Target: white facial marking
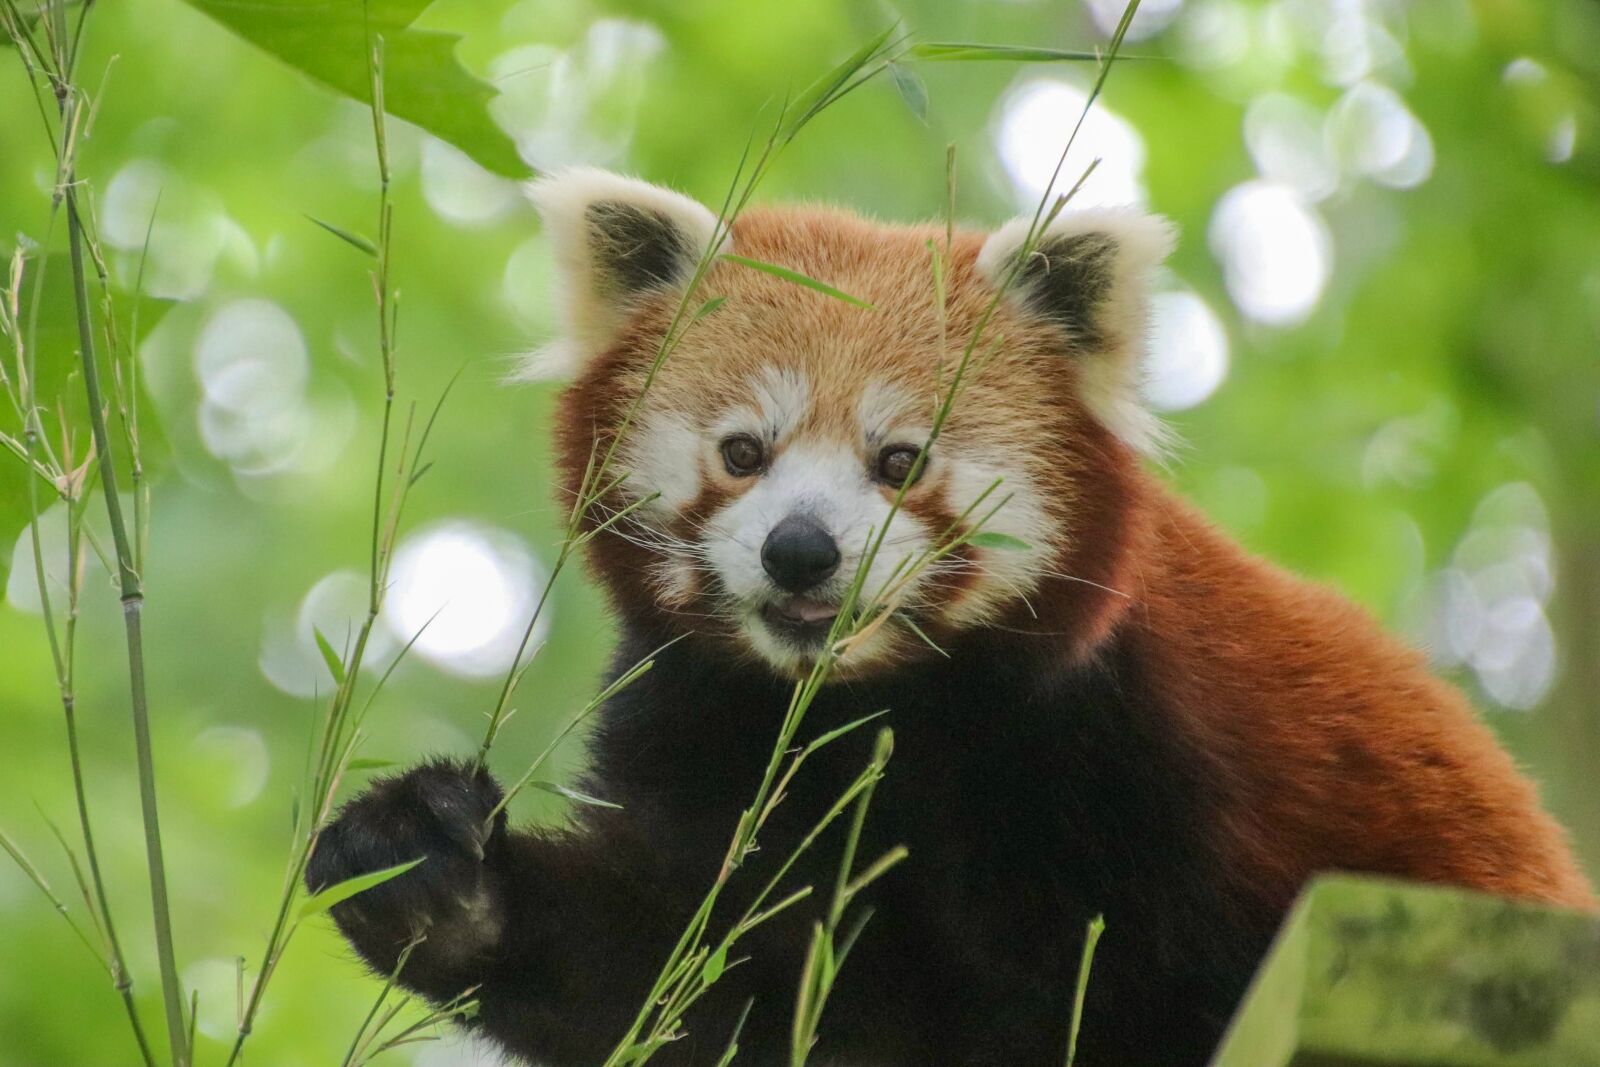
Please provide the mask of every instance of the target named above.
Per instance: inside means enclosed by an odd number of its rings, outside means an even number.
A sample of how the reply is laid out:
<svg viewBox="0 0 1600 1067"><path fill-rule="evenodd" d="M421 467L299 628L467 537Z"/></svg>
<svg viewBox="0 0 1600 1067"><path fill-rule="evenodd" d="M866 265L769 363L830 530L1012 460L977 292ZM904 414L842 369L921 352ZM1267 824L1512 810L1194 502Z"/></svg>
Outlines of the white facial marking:
<svg viewBox="0 0 1600 1067"><path fill-rule="evenodd" d="M705 534L706 559L746 620L745 634L761 655L777 666L789 668L803 659L797 650L771 633L755 614L761 606L781 596L761 566L761 549L769 532L781 520L794 513L805 514L824 526L838 545L842 558L836 574L807 596L825 600L838 598L853 578L875 534L888 521L889 530L867 574L863 595L869 598L889 581L899 561L926 548L927 537L913 517L901 511L889 521L889 504L881 487L869 478L859 451L852 447L807 442L785 448L762 478L709 522Z"/></svg>
<svg viewBox="0 0 1600 1067"><path fill-rule="evenodd" d="M622 490L632 500L640 500L654 493L659 495L643 509L663 519L676 516L698 496L701 486L701 471L698 459L701 453L701 434L686 417L675 413L654 413L643 418L628 438L622 465L629 473Z"/></svg>
<svg viewBox="0 0 1600 1067"><path fill-rule="evenodd" d="M897 424L914 415L914 398L910 391L898 385L881 380L874 380L864 388L857 404L857 419L864 438L870 444L883 444L892 439L900 439L896 434ZM926 439L926 430L920 436L904 439L920 442Z"/></svg>
<svg viewBox="0 0 1600 1067"><path fill-rule="evenodd" d="M758 435L776 454L770 466L685 542L655 521L637 536L654 542L661 554L648 575L664 609L683 609L708 588L703 578L710 576L750 646L773 666L790 671L804 669L808 653L768 626L761 609L788 599L762 567L762 549L771 530L789 515L803 514L823 526L838 545L842 560L834 575L804 595L810 600L837 601L853 579L869 547L887 522L889 528L866 576L862 597L866 603L884 590L904 561L922 554L942 534L903 509L890 517L890 495L870 474L877 450L888 444L923 442L929 430L914 392L883 379L867 384L856 401L858 441L830 442L796 437L812 403L808 381L798 372L770 368L749 381L750 402L728 412L708 426L669 412L643 418L627 452L634 475L626 485L633 499L658 493L640 519L671 520L701 494L702 470L712 470L719 442L732 432ZM1038 585L1040 565L1054 550L1052 524L1041 493L1028 475L1008 462L1005 454L946 441L936 446L925 475L927 488L940 494L950 514L961 514L982 497L968 520L1026 543L1026 548L978 548L939 563L904 589L903 606L915 609L939 569L977 571L955 602L936 605L946 620L958 626L979 625ZM864 662L892 652L906 637L887 626L851 654Z"/></svg>
<svg viewBox="0 0 1600 1067"><path fill-rule="evenodd" d="M971 523L985 518L981 530L1008 535L1026 543L1028 548L979 548L977 562L984 578L951 608L949 619L960 626L984 621L1002 604L1031 592L1039 584L1039 568L1050 555L1052 525L1040 493L1025 472L1008 468L993 457L977 452L966 452L945 458L947 503L954 514L960 514L983 497L970 516Z"/></svg>
<svg viewBox="0 0 1600 1067"><path fill-rule="evenodd" d="M782 440L790 434L805 417L810 407L810 388L805 376L797 371L768 367L751 386L769 440Z"/></svg>

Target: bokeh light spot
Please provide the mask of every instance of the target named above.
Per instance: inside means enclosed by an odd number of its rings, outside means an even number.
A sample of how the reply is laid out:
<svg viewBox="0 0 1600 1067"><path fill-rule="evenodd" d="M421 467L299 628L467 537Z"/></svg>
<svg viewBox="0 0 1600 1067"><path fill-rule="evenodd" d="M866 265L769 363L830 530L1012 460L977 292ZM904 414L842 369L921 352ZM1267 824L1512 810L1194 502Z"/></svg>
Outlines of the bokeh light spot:
<svg viewBox="0 0 1600 1067"><path fill-rule="evenodd" d="M665 36L651 23L631 19L603 18L595 21L575 48L565 51L542 44L519 46L499 55L490 65L490 77L501 92L490 104L491 115L516 140L520 153L541 170L573 163L605 164L621 159L630 144L644 94L650 62L667 46Z"/></svg>
<svg viewBox="0 0 1600 1067"><path fill-rule="evenodd" d="M465 521L452 521L421 530L400 544L394 558L385 620L396 640L407 641L416 635L415 651L443 669L469 676L490 676L508 669L532 608L534 588L546 575L522 541L506 531ZM532 641L537 645L550 625L548 605Z"/></svg>
<svg viewBox="0 0 1600 1067"><path fill-rule="evenodd" d="M1329 154L1323 131L1323 116L1316 108L1287 93L1269 92L1254 98L1247 108L1244 121L1245 142L1258 171L1263 178L1289 186L1309 201L1319 201L1333 192L1338 184L1338 170Z"/></svg>
<svg viewBox="0 0 1600 1067"><path fill-rule="evenodd" d="M220 725L205 729L193 739L189 747L188 760L192 769L202 776L205 782L217 790L212 793L225 807L238 808L248 804L261 795L268 781L270 761L267 745L259 731L247 727Z"/></svg>
<svg viewBox="0 0 1600 1067"><path fill-rule="evenodd" d="M1226 377L1229 363L1229 347L1227 335L1217 315L1201 297L1190 291L1157 293L1151 300L1151 331L1142 384L1142 392L1147 402L1157 410L1175 411L1194 407L1211 395Z"/></svg>
<svg viewBox="0 0 1600 1067"><path fill-rule="evenodd" d="M1288 326L1302 322L1317 305L1329 278L1332 265L1331 239L1319 215L1290 187L1258 179L1234 187L1219 200L1210 222L1209 239L1213 253L1222 265L1228 290L1237 307L1250 318L1269 325Z"/></svg>
<svg viewBox="0 0 1600 1067"><path fill-rule="evenodd" d="M1395 187L1411 187L1419 184L1431 174L1433 163L1432 143L1427 131L1398 94L1387 86L1363 81L1349 89L1328 113L1325 131L1330 153L1348 173L1369 177Z"/></svg>
<svg viewBox="0 0 1600 1067"><path fill-rule="evenodd" d="M423 195L432 210L447 221L462 225L483 225L503 216L517 203L518 195L515 183L491 173L454 146L433 137L425 137L422 143L420 173Z"/></svg>
<svg viewBox="0 0 1600 1067"><path fill-rule="evenodd" d="M1485 694L1505 709L1527 710L1539 705L1555 681L1557 661L1555 638L1544 606L1554 591L1553 557L1544 503L1534 488L1526 483L1510 483L1491 492L1479 503L1468 531L1456 547L1450 563L1432 582L1425 599L1426 642L1435 661L1447 666L1470 666Z"/></svg>
<svg viewBox="0 0 1600 1067"><path fill-rule="evenodd" d="M1027 208L1037 204L1046 191L1065 145L1088 97L1086 91L1061 80L1029 78L1014 86L1002 99L994 134L996 150L1013 187L1018 204ZM1098 158L1100 162L1073 200L1074 206L1139 203L1145 198L1141 178L1146 155L1144 140L1130 123L1097 102L1087 115L1054 188L1059 195L1071 189L1090 162Z"/></svg>
<svg viewBox="0 0 1600 1067"><path fill-rule="evenodd" d="M305 341L297 323L281 306L267 299L234 300L215 311L200 332L194 351L194 368L203 393L197 416L202 441L212 454L228 462L237 475L260 475L281 471L292 464L309 431L310 414L304 399L310 366Z"/></svg>
<svg viewBox="0 0 1600 1067"><path fill-rule="evenodd" d="M1153 36L1167 27L1183 8L1183 0L1146 0L1141 2L1130 22L1125 34L1125 39L1131 41L1143 40ZM1123 16L1126 5L1125 0L1084 0L1084 5L1096 27L1108 37L1114 33Z"/></svg>

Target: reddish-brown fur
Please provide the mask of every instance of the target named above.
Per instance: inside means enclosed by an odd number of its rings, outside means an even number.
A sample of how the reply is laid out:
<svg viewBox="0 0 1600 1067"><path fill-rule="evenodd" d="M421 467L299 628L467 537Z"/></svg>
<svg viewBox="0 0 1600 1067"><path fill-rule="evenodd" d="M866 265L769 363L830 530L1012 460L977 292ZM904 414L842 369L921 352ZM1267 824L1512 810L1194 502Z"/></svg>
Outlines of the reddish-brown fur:
<svg viewBox="0 0 1600 1067"><path fill-rule="evenodd" d="M1159 484L1128 447L1087 416L1077 398L1071 359L1057 339L1004 304L984 335L1006 341L959 398L950 436L992 437L1028 451L1030 468L1046 485L1062 531L1053 569L1074 579L1052 579L1025 605L1013 604L1000 624L1022 633L1053 634L1050 656L1084 658L1119 626L1135 640L1169 707L1187 710L1169 724L1209 772L1234 784L1233 801L1214 829L1220 860L1262 904L1283 908L1311 871L1337 867L1374 870L1579 907L1596 903L1557 824L1540 809L1533 789L1457 691L1430 675L1422 657L1385 634L1366 613L1337 594L1248 555ZM882 228L833 211L751 211L734 231L735 246L745 254L794 267L895 311L893 316L872 315L730 264L717 265L704 286L747 314L721 329L749 335L852 336L851 359L825 348L804 364L828 385L812 410L825 432L844 434L863 377L887 373L932 387L939 344L924 243L943 239L937 228ZM636 317L618 348L595 363L567 395L559 437L567 487L575 490L595 435L633 396L676 299L669 293ZM774 349L717 335L686 341L660 379L647 405L713 407ZM972 269L982 234L956 234L946 336L955 352L986 309L990 289ZM640 549L610 537L599 542L590 559L623 610L646 610L638 580ZM935 498L911 496L906 505L940 527L955 516ZM695 515L713 512L738 488L710 482Z"/></svg>
<svg viewBox="0 0 1600 1067"><path fill-rule="evenodd" d="M1127 623L1149 665L1163 706L1185 711L1171 723L1215 775L1233 786L1214 833L1219 855L1245 891L1271 907L1284 908L1310 872L1334 868L1379 871L1416 879L1468 886L1519 898L1590 909L1596 904L1558 825L1540 809L1534 791L1458 692L1429 674L1421 656L1382 633L1369 615L1329 589L1311 584L1248 555L1165 491L1151 490L1149 529L1136 605Z"/></svg>
<svg viewBox="0 0 1600 1067"><path fill-rule="evenodd" d="M1382 873L1592 910L1596 902L1559 829L1460 693L1430 675L1423 660L1341 596L1250 556L1168 491L1088 400L1138 344L1130 318L1093 324L1098 351L1009 298L997 305L981 360L905 509L913 521L940 532L960 513L949 461L966 453L998 454L1040 507L1027 589L996 588L993 549L965 547L966 567L932 580L925 629L950 656L906 640L819 692L806 724L809 735L887 708L897 747L864 829L862 857L906 844L911 857L867 894L877 913L840 976L815 1061L893 1067L939 1063L1018 1067L1061 1062L1085 919L1106 915L1078 1047L1085 1067L1188 1067L1204 1063L1279 919L1308 877L1327 868ZM483 829L499 790L485 774L439 762L377 784L328 828L307 879L315 886L424 853L431 862L333 910L364 958L386 972L415 928L434 932L413 954L401 981L439 1001L476 986L485 1030L514 1053L557 1064L598 1063L625 1026L724 856L729 834L761 776L791 683L753 653L718 607L714 576L670 595L652 579L660 548L614 528L588 543L588 561L612 598L623 631L614 674L671 638L654 671L607 703L595 732L587 789L624 807L582 810L573 831ZM940 227L881 227L834 212L750 211L732 234L737 252L797 269L875 303L871 314L726 261L712 269L698 298L723 294L728 304L688 333L638 410L637 434L665 413L705 422L745 400L751 376L772 365L804 373L813 400L798 436L856 449L855 404L866 380L887 379L932 399L995 291L977 265L982 235L955 235L944 329L930 294L926 242L944 240ZM714 1064L747 997L755 1003L741 1038L741 1063L786 1064L793 989L815 915L808 902L762 926L658 1063ZM566 504L638 392L680 294L655 291L638 303L564 396L556 435ZM735 913L759 884L861 767L864 732L823 750L792 782L755 856L726 890ZM698 495L655 523L686 540L754 484L722 470L711 441L680 457L698 471ZM805 854L791 874L797 884L832 884L836 852Z"/></svg>
<svg viewBox="0 0 1600 1067"><path fill-rule="evenodd" d="M1004 304L984 334L1006 341L959 399L949 436L992 437L1030 453L1026 463L1046 485L1062 531L1053 569L1074 579L1053 579L1025 605L1013 604L1000 624L1022 633L1052 634L1049 656L1084 658L1119 626L1134 638L1170 707L1190 710L1169 724L1210 772L1235 784L1233 803L1215 827L1216 848L1244 891L1283 908L1311 871L1336 867L1376 870L1575 906L1595 906L1561 831L1461 695L1429 673L1422 657L1384 634L1366 613L1337 594L1249 556L1159 484L1129 448L1087 416L1077 398L1071 359L1054 336ZM849 355L812 345L807 367L826 384L812 411L822 431L844 435L862 379L878 373L925 383L932 395L939 342L924 245L943 238L936 228L887 228L831 211L751 211L734 230L734 245L744 254L795 267L896 312L875 316L728 263L715 267L703 291L725 295L741 315L708 338L690 336L661 375L645 407L705 409L738 397L745 374L783 352L753 337L851 336ZM634 318L620 344L593 364L566 395L558 437L567 489L575 492L599 427L613 423L636 393L677 297L665 293ZM983 313L991 290L972 269L982 234L958 233L953 245L946 360L952 359ZM602 538L589 557L622 611L654 611L638 581L644 551L618 538ZM739 489L710 478L690 514L704 518ZM941 527L955 517L937 498L911 496L906 505Z"/></svg>

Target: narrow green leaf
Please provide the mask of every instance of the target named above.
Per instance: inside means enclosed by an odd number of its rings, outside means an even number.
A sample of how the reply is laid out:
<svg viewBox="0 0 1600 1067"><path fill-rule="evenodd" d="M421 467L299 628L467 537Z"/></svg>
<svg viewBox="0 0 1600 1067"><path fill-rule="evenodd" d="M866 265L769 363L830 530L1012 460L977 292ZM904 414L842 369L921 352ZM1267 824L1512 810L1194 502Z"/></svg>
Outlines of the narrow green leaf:
<svg viewBox="0 0 1600 1067"><path fill-rule="evenodd" d="M719 295L706 300L694 313L691 321L697 321L717 311L726 301L726 297Z"/></svg>
<svg viewBox="0 0 1600 1067"><path fill-rule="evenodd" d="M350 761L347 765L348 770L372 770L392 767L397 765L396 761L374 758L357 758Z"/></svg>
<svg viewBox="0 0 1600 1067"><path fill-rule="evenodd" d="M904 103L921 124L926 125L928 120L929 100L926 86L914 70L900 63L889 63L888 68L896 89Z"/></svg>
<svg viewBox="0 0 1600 1067"><path fill-rule="evenodd" d="M1012 45L999 45L957 42L926 42L911 46L910 55L919 60L940 62L953 61L1001 61L1024 62L1098 61L1103 57L1095 51L1069 50Z"/></svg>
<svg viewBox="0 0 1600 1067"><path fill-rule="evenodd" d="M1087 926L1073 1002L1065 1067L1074 1067L1085 998L1096 948L1105 927L1104 915L1096 915Z"/></svg>
<svg viewBox="0 0 1600 1067"><path fill-rule="evenodd" d="M358 894L395 878L422 863L425 857L419 858L387 868L354 877L335 884L309 897L302 903L297 916L302 920L317 915Z"/></svg>
<svg viewBox="0 0 1600 1067"><path fill-rule="evenodd" d="M853 54L807 87L786 110L793 118L787 122L780 136L791 138L808 122L837 99L854 78L872 65L889 43L899 26L892 24L866 42Z"/></svg>
<svg viewBox="0 0 1600 1067"><path fill-rule="evenodd" d="M621 810L622 805L602 799L558 783L543 781L530 781L528 785L546 792L554 794L580 804Z"/></svg>
<svg viewBox="0 0 1600 1067"><path fill-rule="evenodd" d="M745 1005L733 1029L726 1048L717 1062L716 1067L729 1067L739 1052L738 1040L753 1005L753 998L746 1000Z"/></svg>
<svg viewBox="0 0 1600 1067"><path fill-rule="evenodd" d="M378 250L375 244L367 238L355 232L344 229L314 216L307 215L306 219L368 255L377 258Z"/></svg>
<svg viewBox="0 0 1600 1067"><path fill-rule="evenodd" d="M845 293L834 287L787 267L730 253L723 253L720 258L766 273L861 308L870 309L872 304Z"/></svg>
<svg viewBox="0 0 1600 1067"><path fill-rule="evenodd" d="M338 653L334 650L331 644L318 628L313 627L315 641L333 678L337 684L343 685L345 681L345 670Z"/></svg>
<svg viewBox="0 0 1600 1067"><path fill-rule="evenodd" d="M977 547L1008 550L1028 550L1032 547L1028 542L1011 535L995 531L979 531L967 539L967 543Z"/></svg>
<svg viewBox="0 0 1600 1067"><path fill-rule="evenodd" d="M883 709L878 712L856 719L841 726L826 732L815 739L805 747L808 752L816 751L842 736L853 731L868 722L887 714L890 709Z"/></svg>
<svg viewBox="0 0 1600 1067"><path fill-rule="evenodd" d="M925 633L912 618L907 615L901 613L896 616L899 622L911 631L929 647L942 656L949 659L949 654L944 650Z"/></svg>

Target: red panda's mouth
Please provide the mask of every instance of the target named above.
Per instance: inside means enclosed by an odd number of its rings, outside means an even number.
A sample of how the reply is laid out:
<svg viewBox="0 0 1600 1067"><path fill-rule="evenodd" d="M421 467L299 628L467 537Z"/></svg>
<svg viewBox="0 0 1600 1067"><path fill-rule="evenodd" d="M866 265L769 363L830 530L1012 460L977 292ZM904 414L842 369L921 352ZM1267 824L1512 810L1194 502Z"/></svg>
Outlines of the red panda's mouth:
<svg viewBox="0 0 1600 1067"><path fill-rule="evenodd" d="M838 613L839 605L806 597L796 596L764 604L760 613L764 623L774 632L802 644L820 644L826 637Z"/></svg>

